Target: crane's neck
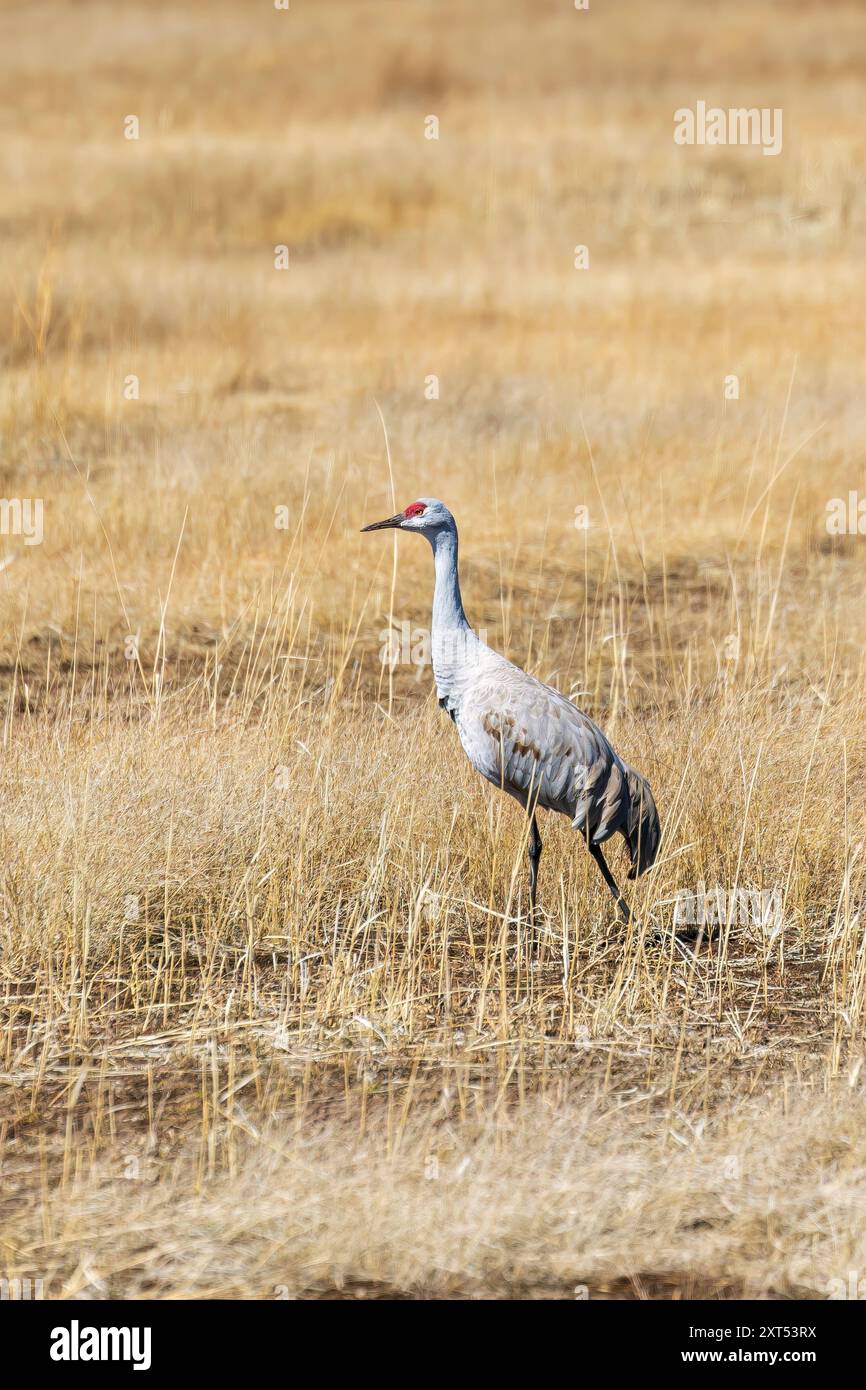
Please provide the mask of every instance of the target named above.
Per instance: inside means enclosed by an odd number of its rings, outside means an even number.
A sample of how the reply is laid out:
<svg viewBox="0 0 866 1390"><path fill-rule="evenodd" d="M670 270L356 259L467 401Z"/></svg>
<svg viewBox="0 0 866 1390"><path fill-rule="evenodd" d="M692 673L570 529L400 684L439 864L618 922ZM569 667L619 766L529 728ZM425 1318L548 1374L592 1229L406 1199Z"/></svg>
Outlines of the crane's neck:
<svg viewBox="0 0 866 1390"><path fill-rule="evenodd" d="M477 638L470 626L463 608L458 575L458 541L456 528L443 528L431 537L434 556L435 579L431 639L432 662L438 697L451 712L458 706L469 674L476 660Z"/></svg>
<svg viewBox="0 0 866 1390"><path fill-rule="evenodd" d="M432 539L434 557L435 581L432 621L433 637L451 632L459 633L470 628L463 608L458 573L458 540L456 528L443 528L435 533Z"/></svg>

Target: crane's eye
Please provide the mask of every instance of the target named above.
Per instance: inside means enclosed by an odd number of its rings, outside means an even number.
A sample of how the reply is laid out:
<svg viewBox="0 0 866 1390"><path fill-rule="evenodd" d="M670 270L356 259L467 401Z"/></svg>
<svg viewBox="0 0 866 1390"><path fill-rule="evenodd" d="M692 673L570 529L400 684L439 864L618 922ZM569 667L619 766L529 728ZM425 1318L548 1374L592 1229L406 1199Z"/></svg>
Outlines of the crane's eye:
<svg viewBox="0 0 866 1390"><path fill-rule="evenodd" d="M426 504L419 502L414 502L407 507L404 512L404 517L407 519L420 515L426 511Z"/></svg>

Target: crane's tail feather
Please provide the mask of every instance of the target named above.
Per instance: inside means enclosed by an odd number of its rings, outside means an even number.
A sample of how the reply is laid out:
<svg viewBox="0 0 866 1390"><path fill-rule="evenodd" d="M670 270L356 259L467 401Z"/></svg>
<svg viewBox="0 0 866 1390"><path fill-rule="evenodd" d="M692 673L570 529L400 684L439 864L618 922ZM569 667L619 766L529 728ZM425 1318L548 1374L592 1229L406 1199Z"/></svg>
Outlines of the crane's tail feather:
<svg viewBox="0 0 866 1390"><path fill-rule="evenodd" d="M595 786L599 778L589 779L574 809L573 828L590 838L593 845L600 845L618 831L622 833L628 845L632 863L627 877L633 880L650 868L656 859L661 835L658 813L649 783L644 777L626 764L615 762L609 767L607 781L601 786Z"/></svg>
<svg viewBox="0 0 866 1390"><path fill-rule="evenodd" d="M656 859L661 835L659 817L650 786L646 778L631 768L626 767L626 778L629 795L629 801L626 823L623 833L628 845L631 857L631 867L628 873L628 879L633 880L650 868Z"/></svg>

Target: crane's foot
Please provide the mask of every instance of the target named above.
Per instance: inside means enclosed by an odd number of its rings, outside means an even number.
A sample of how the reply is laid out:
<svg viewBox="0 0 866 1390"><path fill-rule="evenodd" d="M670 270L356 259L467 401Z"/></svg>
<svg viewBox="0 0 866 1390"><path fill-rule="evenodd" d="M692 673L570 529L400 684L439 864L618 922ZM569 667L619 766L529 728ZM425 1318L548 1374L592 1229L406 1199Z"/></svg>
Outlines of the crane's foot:
<svg viewBox="0 0 866 1390"><path fill-rule="evenodd" d="M531 919L526 930L525 938L527 951L533 961L537 958L540 946L540 939L536 923Z"/></svg>
<svg viewBox="0 0 866 1390"><path fill-rule="evenodd" d="M537 962L543 938L548 935L544 923L545 915L542 910L530 912L529 918L525 918L521 915L516 919L518 931L517 936L509 950L513 950L516 957L523 949L535 965Z"/></svg>
<svg viewBox="0 0 866 1390"><path fill-rule="evenodd" d="M675 941L696 951L709 944L719 933L718 924L700 924L702 925L687 926L674 932Z"/></svg>

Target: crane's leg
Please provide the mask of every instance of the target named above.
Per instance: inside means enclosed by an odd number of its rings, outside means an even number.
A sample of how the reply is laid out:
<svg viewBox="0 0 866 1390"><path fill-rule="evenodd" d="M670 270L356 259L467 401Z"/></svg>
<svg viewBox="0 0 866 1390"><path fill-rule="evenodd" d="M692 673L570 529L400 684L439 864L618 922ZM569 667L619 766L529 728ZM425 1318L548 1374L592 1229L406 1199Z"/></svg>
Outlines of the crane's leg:
<svg viewBox="0 0 866 1390"><path fill-rule="evenodd" d="M593 844L587 838L587 843L589 851L596 863L611 893L615 899L625 922L628 923L631 919L630 909L622 896L605 860L600 847Z"/></svg>
<svg viewBox="0 0 866 1390"><path fill-rule="evenodd" d="M538 829L536 816L534 812L531 818L530 835L528 849L528 853L530 869L530 887L529 891L530 911L530 924L533 928L535 923L536 895L538 868L543 848L541 837Z"/></svg>

